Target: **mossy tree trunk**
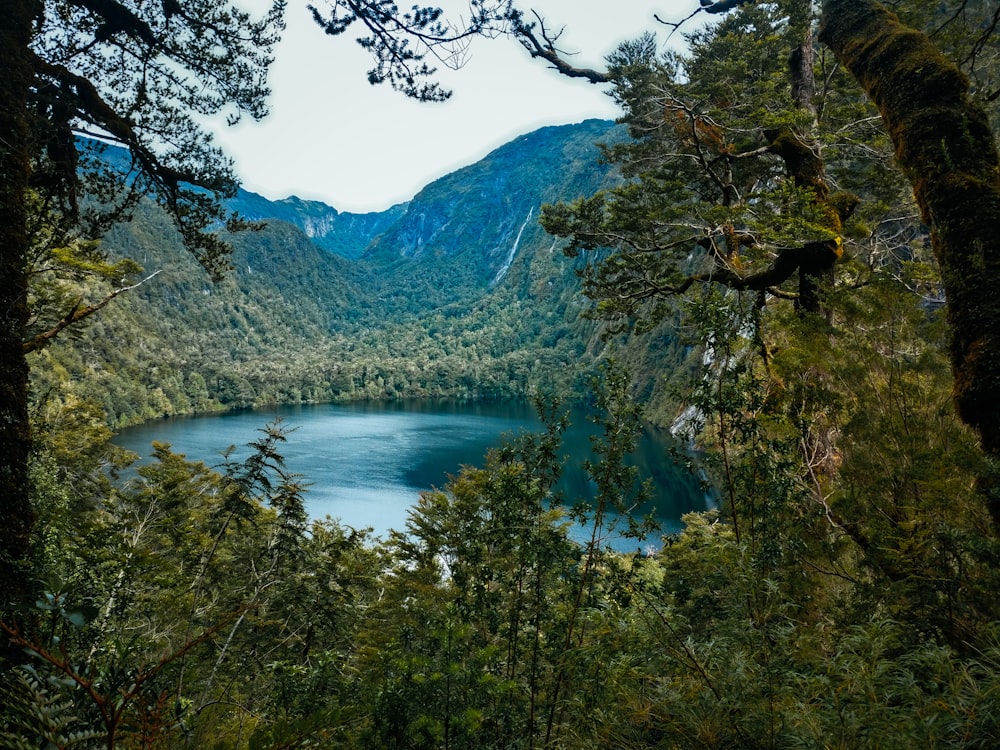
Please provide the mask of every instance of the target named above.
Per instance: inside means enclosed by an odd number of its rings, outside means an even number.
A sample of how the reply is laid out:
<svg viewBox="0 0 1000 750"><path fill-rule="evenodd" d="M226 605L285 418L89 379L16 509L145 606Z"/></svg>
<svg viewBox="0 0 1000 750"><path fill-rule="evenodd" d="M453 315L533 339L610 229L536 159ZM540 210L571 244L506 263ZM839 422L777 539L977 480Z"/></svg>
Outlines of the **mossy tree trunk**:
<svg viewBox="0 0 1000 750"><path fill-rule="evenodd" d="M29 179L27 102L33 75L29 46L34 0L5 0L0 16L0 58L3 62L3 73L0 77L0 608L23 602L29 590L25 573L33 515L29 501L27 473L29 438L27 406L28 390L28 369L23 350L23 336L28 315L26 267L27 247L26 208L25 202Z"/></svg>
<svg viewBox="0 0 1000 750"><path fill-rule="evenodd" d="M1000 460L1000 159L985 111L970 98L968 81L961 71L939 51L925 34L901 25L897 17L872 0L824 0L820 38L855 77L878 108L895 145L897 159L911 183L924 221L931 231L932 245L942 273L952 337L952 363L955 377L954 394L960 417L978 431L985 452ZM992 507L994 518L1000 520L1000 507Z"/></svg>

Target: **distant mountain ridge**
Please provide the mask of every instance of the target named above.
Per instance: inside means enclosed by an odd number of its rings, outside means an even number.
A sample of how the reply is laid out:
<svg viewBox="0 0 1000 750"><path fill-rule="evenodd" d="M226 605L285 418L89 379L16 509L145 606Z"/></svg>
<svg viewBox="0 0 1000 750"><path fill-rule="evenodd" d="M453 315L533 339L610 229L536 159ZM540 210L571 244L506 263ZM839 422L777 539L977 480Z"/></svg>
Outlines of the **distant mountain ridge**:
<svg viewBox="0 0 1000 750"><path fill-rule="evenodd" d="M228 206L250 220L274 219L287 222L301 229L315 244L323 249L349 259L358 259L373 239L388 229L405 212L406 204L399 204L381 212L358 213L342 212L320 201L306 200L293 196L273 201L255 193L240 189L236 198L227 201Z"/></svg>
<svg viewBox="0 0 1000 750"><path fill-rule="evenodd" d="M395 300L394 309L408 306L406 299L418 294L434 307L451 304L461 297L482 295L497 287L522 260L526 270L541 253L549 255L556 242L538 223L542 204L588 195L619 180L616 171L600 161L596 142L612 142L624 137L623 129L609 121L591 119L577 124L545 127L519 137L495 149L480 160L431 182L402 207L404 212L370 243L361 259L373 272L373 286L382 300ZM559 287L569 283L576 288L575 275L559 280Z"/></svg>
<svg viewBox="0 0 1000 750"><path fill-rule="evenodd" d="M364 213L342 212L322 202L292 196L275 201L242 189L227 205L250 220L275 219L296 225L321 248L350 259L358 259L369 249L376 255L420 258L424 254L456 255L474 246L491 258L487 270L496 273L506 260L506 251L531 214L537 220L539 205L591 193L607 179L609 169L598 164L594 142L621 139L622 133L611 121L592 119L577 124L545 127L521 136L495 149L482 159L431 182L412 199L383 211ZM466 219L475 216L474 225Z"/></svg>

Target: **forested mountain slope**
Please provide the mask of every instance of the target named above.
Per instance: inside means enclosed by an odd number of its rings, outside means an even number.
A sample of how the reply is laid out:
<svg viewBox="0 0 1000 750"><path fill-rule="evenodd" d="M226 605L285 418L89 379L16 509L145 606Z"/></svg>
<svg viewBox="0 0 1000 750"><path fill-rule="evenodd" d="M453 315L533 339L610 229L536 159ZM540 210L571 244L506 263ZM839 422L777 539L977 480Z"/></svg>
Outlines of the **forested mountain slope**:
<svg viewBox="0 0 1000 750"><path fill-rule="evenodd" d="M557 242L537 225L541 204L586 194L618 180L612 168L600 162L596 142L620 140L622 132L609 122L593 120L576 125L544 128L500 147L479 162L434 181L408 203L370 214L341 213L321 203L290 198L274 202L243 190L229 205L248 218L267 222L263 231L233 234L232 270L222 282L213 283L184 249L162 210L143 204L131 222L112 229L103 244L112 255L132 258L156 276L106 309L95 321L34 356L36 399L67 392L102 405L112 426L171 414L283 402L438 396L477 398L521 396L534 389L580 392L601 344L595 324L580 317L589 302L580 296L576 272L581 262L564 256Z"/></svg>
<svg viewBox="0 0 1000 750"><path fill-rule="evenodd" d="M481 161L439 179L420 191L407 205L402 217L371 243L364 260L381 269L390 269L410 283L421 283L420 292L445 303L455 296L456 287L488 288L499 286L519 255L528 256L554 243L539 227L537 221L542 203L574 199L607 185L610 175L608 166L599 162L595 143L621 140L623 134L604 121L592 120L577 125L545 128L518 138L492 152Z"/></svg>

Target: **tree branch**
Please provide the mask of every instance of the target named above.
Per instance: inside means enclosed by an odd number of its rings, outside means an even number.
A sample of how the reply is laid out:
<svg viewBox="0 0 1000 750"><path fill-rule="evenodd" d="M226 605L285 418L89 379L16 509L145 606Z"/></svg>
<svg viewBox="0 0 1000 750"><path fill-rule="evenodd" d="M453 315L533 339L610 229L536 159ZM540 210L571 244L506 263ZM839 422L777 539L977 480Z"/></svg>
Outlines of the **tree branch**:
<svg viewBox="0 0 1000 750"><path fill-rule="evenodd" d="M536 23L527 24L519 14L510 18L513 36L528 50L532 57L544 59L559 73L568 77L584 78L592 83L608 83L610 79L607 73L590 69L578 68L569 64L562 56L564 53L555 46L561 33L553 35L546 29L544 21L536 12L532 11L537 20L537 26L541 39L535 33Z"/></svg>
<svg viewBox="0 0 1000 750"><path fill-rule="evenodd" d="M151 27L131 10L115 0L70 0L71 4L88 11L104 20L95 33L95 37L99 40L107 39L117 33L123 32L146 43L152 47L160 44Z"/></svg>
<svg viewBox="0 0 1000 750"><path fill-rule="evenodd" d="M702 10L710 14L719 14L728 12L744 5L754 4L758 0L719 0L716 2L711 2L711 0L701 0Z"/></svg>
<svg viewBox="0 0 1000 750"><path fill-rule="evenodd" d="M654 19L659 23L663 25L671 28L671 30L667 37L668 40L688 21L696 16L703 8L698 8L693 11L687 16L681 20L676 22L671 22L665 20L655 13L653 15Z"/></svg>
<svg viewBox="0 0 1000 750"><path fill-rule="evenodd" d="M167 187L175 188L180 181L197 184L194 175L181 174L160 164L153 153L144 145L128 120L122 117L105 101L96 87L90 80L73 73L62 65L53 64L34 56L36 74L52 79L60 86L62 93L73 106L75 116L105 131L129 149L144 171Z"/></svg>
<svg viewBox="0 0 1000 750"><path fill-rule="evenodd" d="M735 269L718 264L709 272L687 275L676 285L664 285L649 278L633 280L633 284L638 283L640 288L618 293L618 298L624 300L642 300L660 296L665 297L681 295L697 283L717 283L736 291L752 291L765 292L781 299L800 300L803 294L783 290L778 287L798 272L809 273L814 265L824 261L834 253L835 240L807 243L801 247L779 249L771 265L760 271L743 276Z"/></svg>
<svg viewBox="0 0 1000 750"><path fill-rule="evenodd" d="M70 326L78 323L104 308L114 299L124 293L137 288L157 275L162 271L158 270L136 283L116 289L99 302L95 304L81 307L82 298L72 307L70 311L51 328L34 336L23 344L23 353L27 354L42 349L61 332Z"/></svg>

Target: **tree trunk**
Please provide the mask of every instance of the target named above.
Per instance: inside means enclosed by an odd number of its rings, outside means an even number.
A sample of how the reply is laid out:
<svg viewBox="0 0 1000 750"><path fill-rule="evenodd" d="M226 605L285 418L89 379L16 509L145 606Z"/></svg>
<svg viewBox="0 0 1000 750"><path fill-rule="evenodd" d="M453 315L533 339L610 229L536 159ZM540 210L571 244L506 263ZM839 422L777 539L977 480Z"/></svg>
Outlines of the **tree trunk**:
<svg viewBox="0 0 1000 750"><path fill-rule="evenodd" d="M788 60L792 102L795 107L811 116L812 129L798 137L790 128L765 133L773 151L782 157L797 186L813 189L818 206L826 206L829 199L829 188L825 174L825 166L816 141L815 130L817 124L816 89L814 74L813 18L812 2L800 0L791 7L789 22L792 38L795 43ZM799 294L797 305L800 310L830 318L823 299L834 284L836 263L841 255L840 243L812 243L802 250L802 261L799 267ZM842 216L835 221L836 234L841 234ZM832 222L834 212L828 207Z"/></svg>
<svg viewBox="0 0 1000 750"><path fill-rule="evenodd" d="M792 8L789 20L790 27L799 38L789 57L789 65L792 99L796 107L811 114L815 121L817 113L815 100L816 92L814 69L813 22L814 18L811 1L799 3Z"/></svg>
<svg viewBox="0 0 1000 750"><path fill-rule="evenodd" d="M0 606L5 609L23 602L28 594L27 562L31 530L34 519L28 492L29 429L28 424L28 368L23 352L23 336L28 316L26 265L27 250L26 201L30 167L29 152L28 96L33 77L29 46L35 4L34 0L4 0L4 8L0 16L0 60L4 61L0 84Z"/></svg>
<svg viewBox="0 0 1000 750"><path fill-rule="evenodd" d="M1000 460L1000 185L1000 159L985 111L968 96L969 83L963 73L937 50L926 35L902 25L896 17L872 0L825 0L819 37L859 82L879 110L895 145L897 159L912 185L924 221L930 229L933 249L941 270L948 306L955 399L960 417L978 431L986 454ZM990 506L996 520L1000 521L1000 508L994 500Z"/></svg>

